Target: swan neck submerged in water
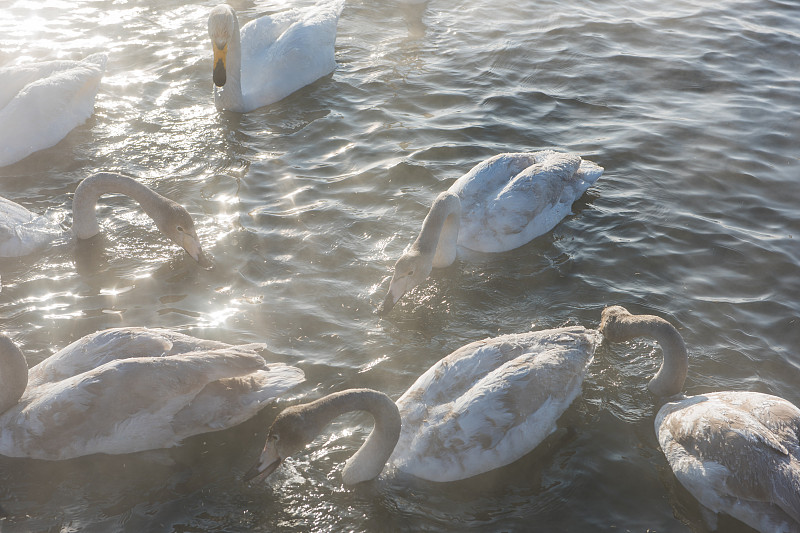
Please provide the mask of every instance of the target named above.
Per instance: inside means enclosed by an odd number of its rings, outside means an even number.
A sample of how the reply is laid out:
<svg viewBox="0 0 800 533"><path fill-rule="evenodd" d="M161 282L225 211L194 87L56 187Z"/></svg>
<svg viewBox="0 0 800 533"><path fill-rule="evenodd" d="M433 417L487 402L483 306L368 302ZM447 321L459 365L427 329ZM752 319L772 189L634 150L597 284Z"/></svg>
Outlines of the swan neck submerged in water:
<svg viewBox="0 0 800 533"><path fill-rule="evenodd" d="M393 275L388 292L378 311L381 315L387 313L404 294L427 279L433 268L442 268L450 265L456 260L458 235L460 226L461 201L454 192L444 191L436 198L424 220L418 237L396 262Z"/></svg>
<svg viewBox="0 0 800 533"><path fill-rule="evenodd" d="M242 58L240 25L236 14L232 7L225 5L221 5L214 8L209 16L208 27L209 37L211 38L214 56L213 73L215 106L220 109L243 112L245 108L241 82Z"/></svg>
<svg viewBox="0 0 800 533"><path fill-rule="evenodd" d="M17 404L24 393L28 382L28 370L26 361L24 356L20 350L9 338L4 335L0 335L0 415Z"/></svg>
<svg viewBox="0 0 800 533"><path fill-rule="evenodd" d="M674 326L662 318L652 315L633 315L621 306L612 306L603 310L601 322L599 330L609 342L623 342L640 337L650 338L654 340L660 345L663 355L663 362L657 373L648 384L650 391L660 397L669 397L681 393L686 377L688 369L688 359L686 347L683 338Z"/></svg>
<svg viewBox="0 0 800 533"><path fill-rule="evenodd" d="M117 193L125 195L135 200L155 223L159 230L181 247L204 268L211 267L211 262L203 251L196 233L191 215L179 204L159 194L132 178L114 173L101 172L88 177L78 185L73 198L73 233L79 239L88 239L98 234L100 230L95 211L99 199L103 194Z"/></svg>
<svg viewBox="0 0 800 533"><path fill-rule="evenodd" d="M310 403L289 407L279 414L270 428L266 443L258 463L244 477L250 479L261 474L268 475L275 470L282 460L300 450L317 436L334 418L353 411L366 411L374 417L374 427L364 443L355 454L346 461L342 474L343 483L350 485L373 479L379 475L395 447L400 434L401 420L398 408L392 400L384 394L370 389L354 389L331 394Z"/></svg>

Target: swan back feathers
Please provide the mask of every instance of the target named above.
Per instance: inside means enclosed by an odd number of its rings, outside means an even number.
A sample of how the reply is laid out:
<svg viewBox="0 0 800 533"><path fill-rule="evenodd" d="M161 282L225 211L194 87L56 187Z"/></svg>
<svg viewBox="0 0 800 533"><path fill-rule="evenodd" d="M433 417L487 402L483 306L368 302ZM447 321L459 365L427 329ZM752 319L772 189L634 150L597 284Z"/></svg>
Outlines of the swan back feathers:
<svg viewBox="0 0 800 533"><path fill-rule="evenodd" d="M719 392L695 396L665 404L659 411L655 421L656 434L663 451L678 480L705 506L715 512L725 512L760 530L785 530L779 524L792 520L800 524L800 409L782 398L755 392Z"/></svg>
<svg viewBox="0 0 800 533"><path fill-rule="evenodd" d="M243 421L257 412L266 402L304 380L301 370L278 363L268 365L258 351L265 347L260 344L231 345L198 339L173 332L140 328L119 328L88 336L75 342L30 370L30 382L19 403L0 414L0 455L57 460L95 453L125 453L173 446L194 434L226 428Z"/></svg>
<svg viewBox="0 0 800 533"><path fill-rule="evenodd" d="M438 362L419 378L397 402L404 422L399 442L390 461L399 468L418 477L435 481L447 481L466 478L507 464L526 454L555 429L556 420L577 395L599 338L595 331L579 327L502 336L466 345Z"/></svg>
<svg viewBox="0 0 800 533"><path fill-rule="evenodd" d="M55 145L74 128L87 120L93 112L94 102L106 66L107 54L93 54L81 61L53 61L0 69L0 78L3 82L0 92L0 122L3 126L0 130L0 166L8 165L22 159L34 152Z"/></svg>
<svg viewBox="0 0 800 533"><path fill-rule="evenodd" d="M578 155L549 151L501 154L480 163L455 182L449 189L460 197L462 205L461 224L458 239L459 246L482 252L501 252L516 248L549 231L571 212L571 205L602 175L603 169L592 162L583 160Z"/></svg>

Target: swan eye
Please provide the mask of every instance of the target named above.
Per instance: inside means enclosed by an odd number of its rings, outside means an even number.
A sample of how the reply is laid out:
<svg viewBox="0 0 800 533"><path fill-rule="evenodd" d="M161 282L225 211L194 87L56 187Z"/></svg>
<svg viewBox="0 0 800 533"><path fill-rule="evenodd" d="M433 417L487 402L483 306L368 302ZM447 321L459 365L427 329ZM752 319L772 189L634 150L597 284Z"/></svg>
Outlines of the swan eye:
<svg viewBox="0 0 800 533"><path fill-rule="evenodd" d="M409 271L407 275L409 276L413 276L414 274L414 270L412 269L413 270Z"/></svg>
<svg viewBox="0 0 800 533"><path fill-rule="evenodd" d="M176 229L178 229L176 230L182 233L185 233L185 231L183 227L179 225L178 225Z"/></svg>

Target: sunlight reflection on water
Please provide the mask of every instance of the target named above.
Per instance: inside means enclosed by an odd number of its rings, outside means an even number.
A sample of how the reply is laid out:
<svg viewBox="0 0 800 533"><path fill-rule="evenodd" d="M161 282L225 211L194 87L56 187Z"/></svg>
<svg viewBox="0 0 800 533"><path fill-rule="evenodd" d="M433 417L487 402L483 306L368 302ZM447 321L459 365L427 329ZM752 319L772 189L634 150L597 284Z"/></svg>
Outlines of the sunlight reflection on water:
<svg viewBox="0 0 800 533"><path fill-rule="evenodd" d="M350 387L373 386L396 398L432 363L463 344L491 335L576 324L596 327L602 306L616 303L664 316L678 325L690 348L689 393L726 388L772 392L800 404L796 385L800 331L798 171L799 110L796 91L799 6L786 2L698 2L597 4L589 1L498 4L481 0L403 6L392 2L348 1L339 24L335 72L282 101L244 115L216 112L211 95L211 53L205 24L213 3L15 0L0 7L8 30L0 40L0 65L110 53L93 116L56 146L0 170L0 194L69 226L74 188L86 176L100 169L123 171L188 208L215 268L203 270L161 234L131 200L104 196L97 209L103 236L85 247L66 237L44 252L20 259L0 259L0 328L18 343L32 365L89 332L120 326L162 327L228 342L267 342L270 358L301 366L308 380L280 405ZM341 486L341 467L370 431L368 417L345 416L263 484L243 485L239 478L257 457L277 408L270 407L240 427L203 436L165 453L88 458L56 464L0 458L0 529L11 532L77 529L110 531L523 530L535 524L544 531L706 530L698 508L670 475L651 430L655 406L644 385L658 366L658 350L646 341L599 349L582 393L560 421L565 440L484 477L444 486L388 475L372 485L350 489ZM383 319L376 315L398 256L412 242L434 197L480 160L501 152L546 149L575 150L606 168L606 173L551 233L507 254L468 258L435 273ZM242 22L284 8L281 2L236 2ZM744 531L737 523L722 522L724 531Z"/></svg>

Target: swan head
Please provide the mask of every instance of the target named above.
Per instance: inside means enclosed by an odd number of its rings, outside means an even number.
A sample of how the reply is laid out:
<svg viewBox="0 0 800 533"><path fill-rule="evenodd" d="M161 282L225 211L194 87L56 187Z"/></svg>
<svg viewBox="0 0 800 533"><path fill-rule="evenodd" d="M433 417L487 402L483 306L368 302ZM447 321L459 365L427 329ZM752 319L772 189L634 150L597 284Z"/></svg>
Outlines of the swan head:
<svg viewBox="0 0 800 533"><path fill-rule="evenodd" d="M257 463L245 474L244 480L248 481L259 476L267 477L277 469L284 459L300 451L316 437L324 428L328 421L315 416L308 406L314 403L289 407L280 413L270 427L265 445Z"/></svg>
<svg viewBox="0 0 800 533"><path fill-rule="evenodd" d="M605 308L602 312L599 330L603 337L610 342L618 343L641 337L653 339L661 346L663 361L657 373L648 383L648 389L657 396L667 398L680 394L686 378L688 369L688 358L687 351L683 338L675 327L665 319L652 315L634 315L622 306L613 306Z"/></svg>
<svg viewBox="0 0 800 533"><path fill-rule="evenodd" d="M165 207L152 215L156 225L168 238L181 247L203 268L209 269L214 264L203 250L196 232L192 217L184 207L173 201L165 199Z"/></svg>
<svg viewBox="0 0 800 533"><path fill-rule="evenodd" d="M342 481L347 485L352 485L376 478L382 471L398 441L401 429L401 417L398 407L386 394L370 389L350 389L333 393L312 402L288 408L278 415L269 430L266 442L258 461L244 476L245 482L261 475L265 477L274 472L285 458L301 450L323 431L326 425L339 416L352 411L366 411L373 416L374 426L363 445L345 463L342 473Z"/></svg>
<svg viewBox="0 0 800 533"><path fill-rule="evenodd" d="M227 80L227 72L226 67L227 61L228 45L234 38L237 32L237 20L235 12L232 7L225 5L220 5L212 9L208 21L208 31L212 44L214 56L213 77L214 84L218 87L223 87Z"/></svg>
<svg viewBox="0 0 800 533"><path fill-rule="evenodd" d="M599 329L605 339L614 343L625 342L631 338L630 334L626 334L625 321L629 318L634 316L628 310L621 306L610 306L603 309L601 316L601 322Z"/></svg>
<svg viewBox="0 0 800 533"><path fill-rule="evenodd" d="M4 335L0 334L0 414L17 404L26 389L28 380L28 370L26 361L23 354L10 338Z"/></svg>
<svg viewBox="0 0 800 533"><path fill-rule="evenodd" d="M425 281L431 273L433 266L433 253L424 253L418 247L413 247L402 254L395 264L392 279L387 293L377 312L382 315L388 313L404 294Z"/></svg>

